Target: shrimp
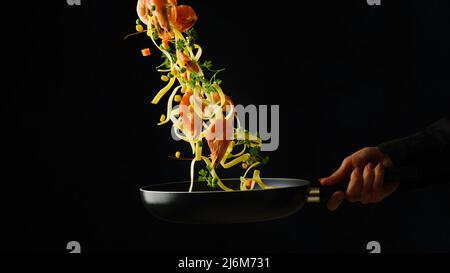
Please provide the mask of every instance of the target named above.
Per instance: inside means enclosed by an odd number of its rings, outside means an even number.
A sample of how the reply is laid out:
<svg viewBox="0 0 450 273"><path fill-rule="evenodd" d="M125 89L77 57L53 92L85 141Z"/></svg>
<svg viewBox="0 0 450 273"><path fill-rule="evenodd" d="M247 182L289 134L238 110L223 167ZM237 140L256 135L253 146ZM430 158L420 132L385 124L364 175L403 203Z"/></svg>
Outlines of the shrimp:
<svg viewBox="0 0 450 273"><path fill-rule="evenodd" d="M155 45L163 54L165 61L159 68L165 66L166 69L158 69L162 73L168 73L161 78L164 82L170 78L170 82L158 93L153 101L156 105L178 80L179 85L172 92L167 105L167 115L162 115L159 125L166 124L170 119L173 123L176 135L190 144L195 158L191 159L191 192L195 176L195 163L203 160L208 168L201 176L213 189L217 186L226 191L232 190L224 185L215 171L220 165L224 168L228 169L241 163L246 172L241 178L241 190L253 189L256 183L265 188L259 173L255 168L266 163L268 158L263 159L255 148L260 147L262 143L260 139L254 142L240 141L239 132L235 127L235 122L240 127L235 105L231 99L221 90L221 81L215 78L221 70L211 70L212 64L206 65L201 64L200 60L203 50L195 41L195 32L188 32L198 20L197 15L192 7L184 5L178 5L177 0L138 0L137 10L140 19L137 23L137 29L142 33L142 23L147 25L147 34L152 40ZM206 140L210 153L209 157L203 156L204 139ZM247 175L251 169L255 169L253 179L246 179ZM215 73L209 80L203 68ZM243 146L242 150L236 154L232 152L236 146ZM179 109L174 109L173 102L179 102ZM178 151L176 158L181 159ZM245 133L246 140L249 134ZM180 90L182 95L177 95ZM157 44L161 42L161 47Z"/></svg>
<svg viewBox="0 0 450 273"><path fill-rule="evenodd" d="M172 40L175 36L173 30L173 28L181 32L184 32L190 29L197 22L197 16L193 8L189 6L183 5L177 6L177 0L139 0L137 6L137 12L140 19L146 25L152 24L156 28L159 37L164 40ZM151 19L149 22L149 15Z"/></svg>
<svg viewBox="0 0 450 273"><path fill-rule="evenodd" d="M230 114L231 118L217 118L214 120L206 131L206 137L211 154L212 163L212 167L216 168L225 155L230 144L234 133L234 111ZM192 91L189 91L184 94L180 103L180 113L183 123L183 130L190 138L195 139L199 136L202 126L201 119L195 112L191 106L191 97L194 95ZM226 95L226 105L223 106L222 111L233 105L230 98ZM213 98L217 101L219 100L218 95L214 94ZM203 110L207 107L202 103L201 109Z"/></svg>
<svg viewBox="0 0 450 273"><path fill-rule="evenodd" d="M138 16L142 23L146 24L147 26L149 22L147 14L148 15L150 14L148 9L149 5L148 4L149 0L138 0L137 7L137 12Z"/></svg>
<svg viewBox="0 0 450 273"><path fill-rule="evenodd" d="M177 1L175 0L150 0L150 4L155 7L154 10L154 16L156 17L160 27L164 32L169 32L171 31L170 20L176 18L176 11Z"/></svg>
<svg viewBox="0 0 450 273"><path fill-rule="evenodd" d="M182 119L183 128L183 132L190 138L195 140L200 135L202 128L202 121L200 117L196 114L191 104L190 99L195 94L190 90L184 94L180 103L180 116ZM205 108L202 104L202 110Z"/></svg>
<svg viewBox="0 0 450 273"><path fill-rule="evenodd" d="M212 167L215 169L218 165L225 155L230 144L233 136L229 136L230 131L233 132L234 124L234 118L226 119L220 118L215 120L213 125L210 130L207 131L206 136L208 140L208 146L211 152ZM217 125L223 126L218 131Z"/></svg>
<svg viewBox="0 0 450 273"><path fill-rule="evenodd" d="M198 18L195 11L192 7L185 5L181 5L176 7L176 18L174 21L174 26L178 31L183 32L184 32L188 30L193 27L193 26L196 22Z"/></svg>
<svg viewBox="0 0 450 273"><path fill-rule="evenodd" d="M212 166L215 169L225 155L230 144L233 138L234 130L235 114L234 105L231 99L227 96L225 96L226 103L222 106L222 111L226 113L226 110L233 109L228 119L224 117L225 118L218 118L213 121L213 124L210 128L206 133L206 138L208 141L208 146L211 152ZM219 96L216 92L213 96L215 101L220 101ZM216 128L218 124L221 128Z"/></svg>
<svg viewBox="0 0 450 273"><path fill-rule="evenodd" d="M192 71L198 73L200 69L199 68L197 63L192 61L189 57L184 54L183 52L179 51L177 55L179 64L184 67L186 67L188 71Z"/></svg>

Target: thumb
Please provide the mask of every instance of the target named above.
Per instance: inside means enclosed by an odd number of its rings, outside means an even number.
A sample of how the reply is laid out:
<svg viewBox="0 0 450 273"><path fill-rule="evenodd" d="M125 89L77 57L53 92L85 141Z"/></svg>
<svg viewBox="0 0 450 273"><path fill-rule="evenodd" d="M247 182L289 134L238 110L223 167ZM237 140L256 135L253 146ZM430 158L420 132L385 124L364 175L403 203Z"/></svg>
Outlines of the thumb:
<svg viewBox="0 0 450 273"><path fill-rule="evenodd" d="M327 208L331 211L336 211L339 207L345 198L345 193L341 191L337 191L339 192L335 192L328 201L327 204Z"/></svg>
<svg viewBox="0 0 450 273"><path fill-rule="evenodd" d="M323 178L319 180L322 185L325 186L331 186L339 183L345 179L351 172L352 171L351 164L350 160L344 160L339 169L334 172L331 176Z"/></svg>

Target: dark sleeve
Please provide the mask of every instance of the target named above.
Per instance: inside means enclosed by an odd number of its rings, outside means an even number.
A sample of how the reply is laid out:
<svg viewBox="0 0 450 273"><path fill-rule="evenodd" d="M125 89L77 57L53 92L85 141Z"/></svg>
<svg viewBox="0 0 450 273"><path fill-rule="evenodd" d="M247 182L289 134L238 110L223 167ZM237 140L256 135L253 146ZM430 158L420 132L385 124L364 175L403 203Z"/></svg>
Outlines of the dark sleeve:
<svg viewBox="0 0 450 273"><path fill-rule="evenodd" d="M391 141L378 145L379 149L384 153L389 155L395 165L400 167L409 166L415 166L421 169L423 183L429 184L436 183L450 182L450 118L444 118L426 128L426 129L413 135L403 138Z"/></svg>

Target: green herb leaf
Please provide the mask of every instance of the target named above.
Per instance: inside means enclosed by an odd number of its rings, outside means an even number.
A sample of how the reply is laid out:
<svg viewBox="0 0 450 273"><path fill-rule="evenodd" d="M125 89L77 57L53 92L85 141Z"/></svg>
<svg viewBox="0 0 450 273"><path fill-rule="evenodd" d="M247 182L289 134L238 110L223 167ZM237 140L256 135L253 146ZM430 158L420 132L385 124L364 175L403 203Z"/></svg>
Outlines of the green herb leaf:
<svg viewBox="0 0 450 273"><path fill-rule="evenodd" d="M176 44L176 49L179 51L184 51L185 47L185 43L184 40L178 40Z"/></svg>
<svg viewBox="0 0 450 273"><path fill-rule="evenodd" d="M261 161L261 163L263 166L268 164L270 162L270 158L271 157L267 156Z"/></svg>
<svg viewBox="0 0 450 273"><path fill-rule="evenodd" d="M255 157L259 155L260 149L259 147L253 147L249 149L249 153L251 156L255 156Z"/></svg>
<svg viewBox="0 0 450 273"><path fill-rule="evenodd" d="M199 172L199 175L202 176L207 176L209 172L203 169L202 168Z"/></svg>
<svg viewBox="0 0 450 273"><path fill-rule="evenodd" d="M164 60L164 62L160 65L157 67L155 68L157 69L164 68L169 69L171 68L170 61L163 53L162 57Z"/></svg>
<svg viewBox="0 0 450 273"><path fill-rule="evenodd" d="M198 37L198 32L193 28L192 28L185 33L188 35L187 39L188 45L190 48L194 48L194 46Z"/></svg>
<svg viewBox="0 0 450 273"><path fill-rule="evenodd" d="M213 65L212 61L208 60L204 62L201 64L201 67L205 69L210 70L212 69Z"/></svg>

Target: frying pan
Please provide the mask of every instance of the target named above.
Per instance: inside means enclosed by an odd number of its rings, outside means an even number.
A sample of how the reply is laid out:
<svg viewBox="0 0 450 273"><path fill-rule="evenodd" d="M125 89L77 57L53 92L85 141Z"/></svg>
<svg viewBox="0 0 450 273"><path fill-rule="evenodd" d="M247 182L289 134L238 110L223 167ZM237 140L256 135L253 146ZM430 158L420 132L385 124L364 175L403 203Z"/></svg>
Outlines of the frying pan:
<svg viewBox="0 0 450 273"><path fill-rule="evenodd" d="M236 191L225 192L209 188L205 182L195 181L194 192L187 192L191 182L182 182L161 184L144 187L140 191L143 204L152 215L161 220L174 223L187 224L224 224L245 223L269 221L288 217L296 213L307 203L325 203L335 191L344 190L348 187L348 182L331 187L313 187L311 182L307 180L280 178L264 178L264 183L273 189L262 189L256 186L254 191L239 191L240 179L224 179L222 183ZM409 168L401 169L387 169L385 173L385 184L395 179L409 180L418 178L417 170Z"/></svg>

